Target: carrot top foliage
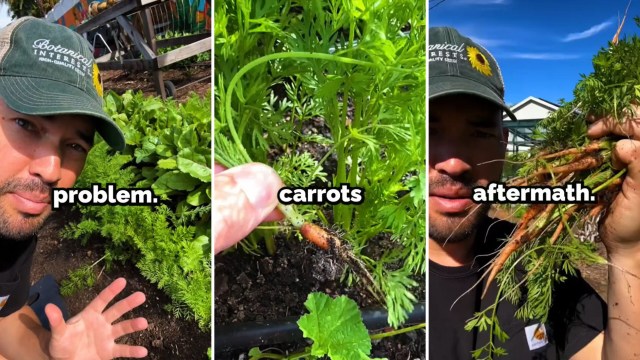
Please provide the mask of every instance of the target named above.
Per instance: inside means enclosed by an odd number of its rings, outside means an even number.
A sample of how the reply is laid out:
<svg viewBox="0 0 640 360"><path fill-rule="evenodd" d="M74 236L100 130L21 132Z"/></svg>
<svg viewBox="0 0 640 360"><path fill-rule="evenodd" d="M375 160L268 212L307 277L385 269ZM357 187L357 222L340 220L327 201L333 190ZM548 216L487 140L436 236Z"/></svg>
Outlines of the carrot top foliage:
<svg viewBox="0 0 640 360"><path fill-rule="evenodd" d="M233 166L252 161L264 162L274 167L288 186L337 186L344 184L365 189L364 203L357 205L298 205L293 212L305 221L338 228L355 255L367 268L384 294L390 322L394 327L403 322L416 300L410 290L418 285L410 276L423 274L426 268L425 249L425 105L426 60L425 51L425 3L406 0L393 1L343 0L319 1L265 0L227 0L215 2L215 124L214 133L215 161L226 166ZM268 252L276 251L272 230L258 229L240 244L245 251L257 253L264 238ZM380 256L369 257L363 252L380 233L391 238L393 246ZM303 133L304 124L320 119L329 132ZM304 150L311 145L321 149L321 159L314 158ZM343 279L351 283L358 276L348 270ZM325 219L322 210L332 210L332 222Z"/></svg>

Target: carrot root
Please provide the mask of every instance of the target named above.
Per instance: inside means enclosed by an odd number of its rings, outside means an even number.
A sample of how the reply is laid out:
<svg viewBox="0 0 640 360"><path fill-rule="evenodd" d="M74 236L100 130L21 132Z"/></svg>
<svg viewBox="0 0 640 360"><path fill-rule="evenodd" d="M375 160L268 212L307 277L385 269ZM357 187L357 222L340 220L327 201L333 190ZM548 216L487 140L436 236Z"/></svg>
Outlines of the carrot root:
<svg viewBox="0 0 640 360"><path fill-rule="evenodd" d="M300 228L300 232L303 236L306 239L318 247L324 250L328 250L335 247L340 247L340 240L321 227L312 223L305 222Z"/></svg>
<svg viewBox="0 0 640 360"><path fill-rule="evenodd" d="M596 141L592 142L581 148L572 148L564 150L549 154L543 154L536 157L539 159L552 159L564 156L571 155L577 155L594 152L602 149L606 147L606 143L602 141Z"/></svg>
<svg viewBox="0 0 640 360"><path fill-rule="evenodd" d="M492 264L489 270L489 274L482 293L482 299L486 294L488 288L508 259L514 252L528 241L528 237L525 237L527 228L530 222L545 209L549 209L546 205L544 208L541 204L534 204L527 210L520 221L517 229L508 243L504 246L495 260Z"/></svg>

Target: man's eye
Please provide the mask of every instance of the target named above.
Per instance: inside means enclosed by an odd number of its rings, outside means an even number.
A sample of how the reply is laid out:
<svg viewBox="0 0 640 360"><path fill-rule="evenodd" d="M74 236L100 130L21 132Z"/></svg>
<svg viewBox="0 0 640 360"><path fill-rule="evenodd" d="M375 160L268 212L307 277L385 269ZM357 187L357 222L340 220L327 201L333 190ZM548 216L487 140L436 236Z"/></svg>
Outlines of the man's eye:
<svg viewBox="0 0 640 360"><path fill-rule="evenodd" d="M69 147L75 151L80 152L78 153L86 154L88 153L88 149L81 145L76 143L74 143L69 145Z"/></svg>
<svg viewBox="0 0 640 360"><path fill-rule="evenodd" d="M35 130L35 126L30 122L24 119L18 118L14 120L15 121L17 125L29 131L31 131Z"/></svg>

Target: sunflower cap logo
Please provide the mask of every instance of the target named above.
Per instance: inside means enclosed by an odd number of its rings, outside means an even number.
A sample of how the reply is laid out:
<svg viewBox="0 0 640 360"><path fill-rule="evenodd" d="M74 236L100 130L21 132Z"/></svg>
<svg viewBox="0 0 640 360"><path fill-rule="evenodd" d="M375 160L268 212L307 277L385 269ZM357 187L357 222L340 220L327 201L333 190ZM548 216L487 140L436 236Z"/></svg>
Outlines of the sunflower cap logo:
<svg viewBox="0 0 640 360"><path fill-rule="evenodd" d="M492 76L492 70L488 60L476 47L471 46L467 46L467 51L468 59L474 69L486 76Z"/></svg>
<svg viewBox="0 0 640 360"><path fill-rule="evenodd" d="M92 70L93 76L93 84L96 90L96 91L100 97L103 97L103 91L101 75L100 75L98 67L96 63L93 63L93 72Z"/></svg>

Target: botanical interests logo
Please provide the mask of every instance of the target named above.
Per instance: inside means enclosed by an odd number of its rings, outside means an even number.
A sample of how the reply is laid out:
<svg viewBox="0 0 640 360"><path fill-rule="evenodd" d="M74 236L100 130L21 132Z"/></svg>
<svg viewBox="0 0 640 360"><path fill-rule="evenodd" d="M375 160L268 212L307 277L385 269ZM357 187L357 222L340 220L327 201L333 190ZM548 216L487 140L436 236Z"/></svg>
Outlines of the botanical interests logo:
<svg viewBox="0 0 640 360"><path fill-rule="evenodd" d="M468 46L464 44L437 43L435 44L429 44L428 48L429 52L429 62L443 62L456 65L465 64L470 64L472 68L486 76L492 76L492 69L489 61L485 55L476 47L472 46Z"/></svg>
<svg viewBox="0 0 640 360"><path fill-rule="evenodd" d="M428 48L429 54L429 61L445 62L450 63L456 64L460 61L467 61L468 59L465 52L465 43L461 44L439 43L434 44L429 44Z"/></svg>
<svg viewBox="0 0 640 360"><path fill-rule="evenodd" d="M34 55L38 57L38 61L54 64L60 66L74 70L79 76L91 76L92 67L91 67L93 60L85 56L81 53L75 50L66 48L60 45L51 44L49 39L37 39L32 44Z"/></svg>

